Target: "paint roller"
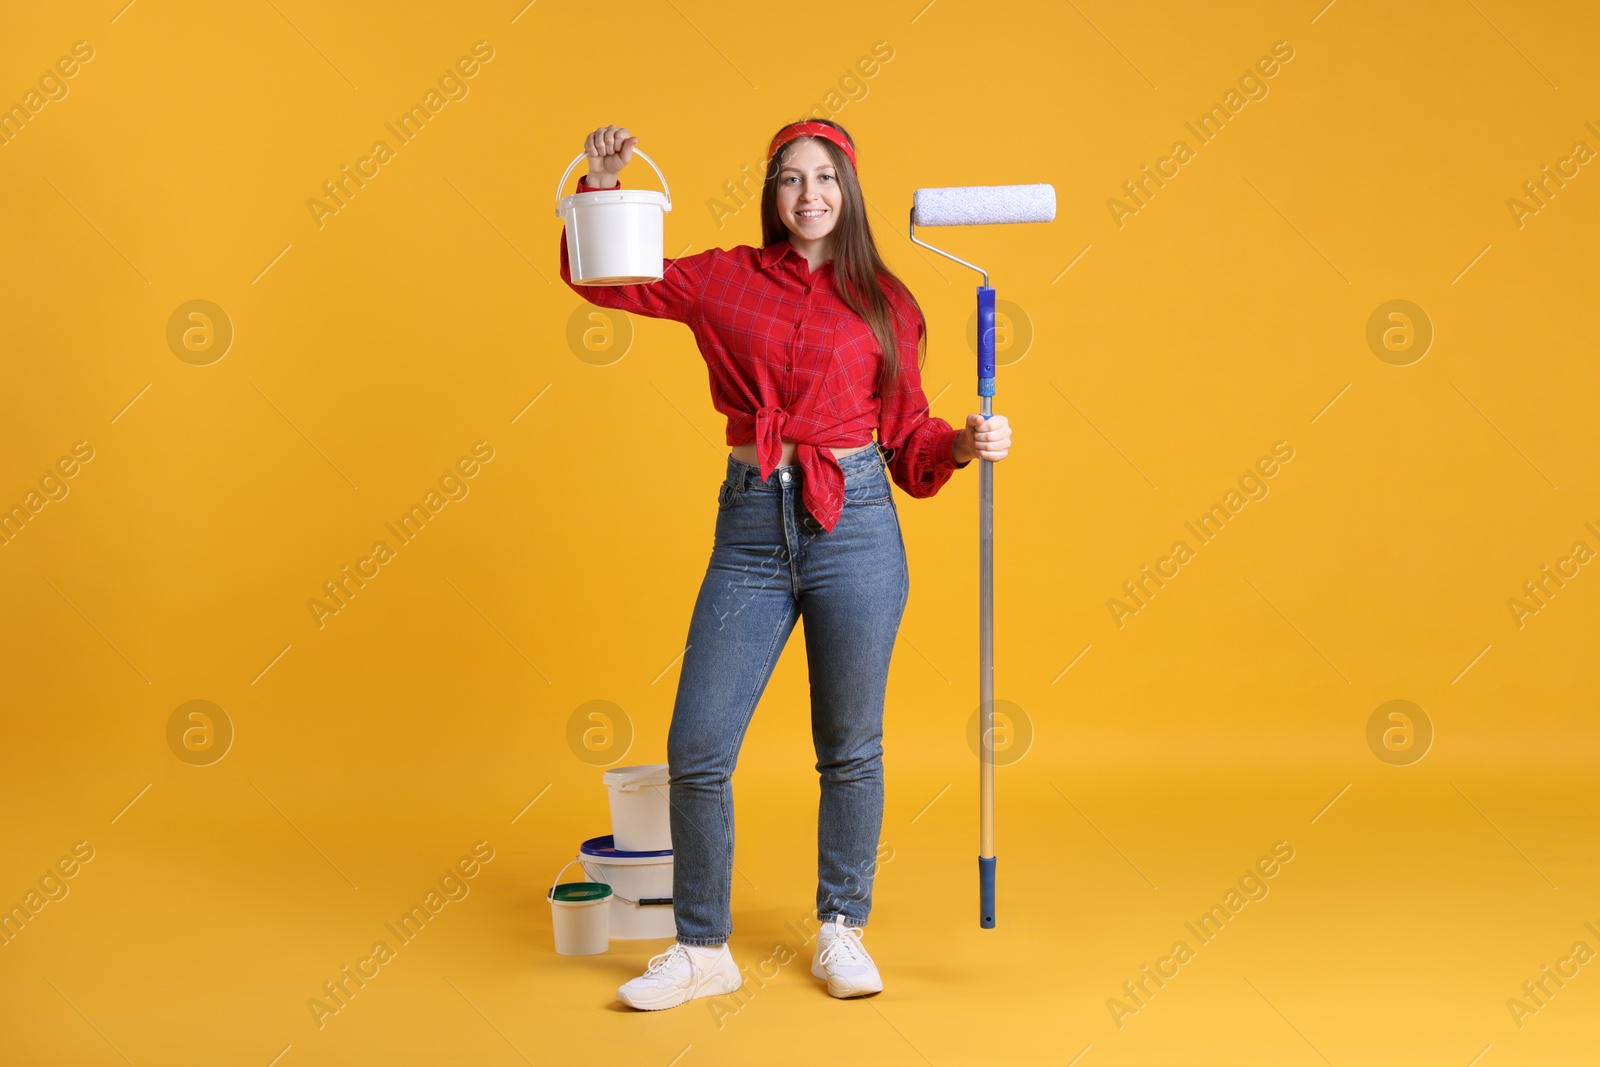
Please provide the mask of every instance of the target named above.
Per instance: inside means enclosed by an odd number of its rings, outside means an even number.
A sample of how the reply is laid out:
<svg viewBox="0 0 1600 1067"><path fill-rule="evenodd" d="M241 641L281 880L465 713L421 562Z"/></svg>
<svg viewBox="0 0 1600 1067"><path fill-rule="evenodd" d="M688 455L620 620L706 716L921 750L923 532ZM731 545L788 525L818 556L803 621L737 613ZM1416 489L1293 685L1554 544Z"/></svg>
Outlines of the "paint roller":
<svg viewBox="0 0 1600 1067"><path fill-rule="evenodd" d="M995 348L994 339L995 293L986 270L916 238L916 227L985 225L1053 221L1055 217L1055 191L1052 184L927 188L915 189L908 234L913 242L982 274L982 283L977 289L978 389L983 417L988 419L995 390ZM980 927L995 927L994 770L993 757L993 462L980 457L979 480L979 705L980 835L979 870Z"/></svg>

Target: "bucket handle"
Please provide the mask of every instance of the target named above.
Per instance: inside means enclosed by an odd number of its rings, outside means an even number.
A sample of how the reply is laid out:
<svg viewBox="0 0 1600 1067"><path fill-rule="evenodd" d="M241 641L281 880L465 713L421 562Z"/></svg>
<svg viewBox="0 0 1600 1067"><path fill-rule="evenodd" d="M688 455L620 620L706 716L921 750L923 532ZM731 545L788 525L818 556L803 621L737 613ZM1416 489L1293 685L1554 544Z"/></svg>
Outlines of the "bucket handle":
<svg viewBox="0 0 1600 1067"><path fill-rule="evenodd" d="M562 197L562 191L566 186L567 179L571 172L578 162L586 158L586 153L581 153L570 163L558 182L556 215L562 214L559 204ZM667 200L665 211L671 211L671 198L665 177L660 170L646 154L635 146L631 152L640 156L654 169L661 181Z"/></svg>
<svg viewBox="0 0 1600 1067"><path fill-rule="evenodd" d="M559 871L547 895L547 899L554 899L554 893L556 888L560 883L561 876L574 863L578 863L586 878L588 877L588 871L582 864L580 859L575 858L563 866Z"/></svg>

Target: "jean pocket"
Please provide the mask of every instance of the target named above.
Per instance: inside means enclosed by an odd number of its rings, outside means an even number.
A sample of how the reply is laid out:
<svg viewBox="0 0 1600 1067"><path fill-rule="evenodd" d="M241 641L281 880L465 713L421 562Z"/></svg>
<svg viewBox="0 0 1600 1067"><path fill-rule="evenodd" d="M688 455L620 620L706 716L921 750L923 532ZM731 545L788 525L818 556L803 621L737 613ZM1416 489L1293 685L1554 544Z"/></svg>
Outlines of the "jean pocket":
<svg viewBox="0 0 1600 1067"><path fill-rule="evenodd" d="M724 480L719 488L718 507L719 512L728 510L735 502L739 495L738 491L731 482Z"/></svg>
<svg viewBox="0 0 1600 1067"><path fill-rule="evenodd" d="M881 468L876 468L856 478L847 479L844 491L844 503L850 506L875 506L889 503L891 498L891 487L888 479Z"/></svg>

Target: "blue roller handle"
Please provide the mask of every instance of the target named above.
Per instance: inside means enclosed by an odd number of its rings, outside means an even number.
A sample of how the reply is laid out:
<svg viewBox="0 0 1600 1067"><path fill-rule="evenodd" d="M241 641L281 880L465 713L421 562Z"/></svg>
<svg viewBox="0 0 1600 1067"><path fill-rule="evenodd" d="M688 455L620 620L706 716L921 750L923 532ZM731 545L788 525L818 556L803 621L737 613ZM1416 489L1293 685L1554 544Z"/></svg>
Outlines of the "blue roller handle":
<svg viewBox="0 0 1600 1067"><path fill-rule="evenodd" d="M979 856L980 880L980 924L982 928L993 928L995 924L995 873L996 857L987 858Z"/></svg>
<svg viewBox="0 0 1600 1067"><path fill-rule="evenodd" d="M985 397L995 396L995 289L991 286L979 286L977 290L978 302L978 395Z"/></svg>

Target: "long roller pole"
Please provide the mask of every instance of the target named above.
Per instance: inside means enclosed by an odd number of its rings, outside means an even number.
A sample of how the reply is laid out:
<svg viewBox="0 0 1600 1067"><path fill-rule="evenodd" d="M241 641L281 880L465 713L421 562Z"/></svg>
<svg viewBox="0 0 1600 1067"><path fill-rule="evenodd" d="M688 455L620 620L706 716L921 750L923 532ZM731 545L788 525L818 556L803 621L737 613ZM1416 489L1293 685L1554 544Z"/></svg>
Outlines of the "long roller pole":
<svg viewBox="0 0 1600 1067"><path fill-rule="evenodd" d="M995 927L995 880L993 722L994 678L993 587L993 461L979 457L979 641L980 839L979 862L980 886L980 926L986 929ZM995 392L995 340L994 336L995 290L986 284L978 287L978 391L985 420L992 414L992 398Z"/></svg>

